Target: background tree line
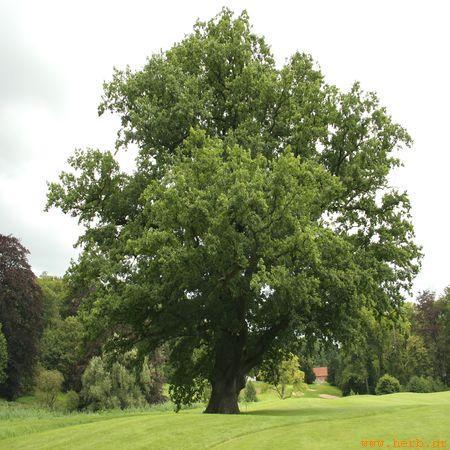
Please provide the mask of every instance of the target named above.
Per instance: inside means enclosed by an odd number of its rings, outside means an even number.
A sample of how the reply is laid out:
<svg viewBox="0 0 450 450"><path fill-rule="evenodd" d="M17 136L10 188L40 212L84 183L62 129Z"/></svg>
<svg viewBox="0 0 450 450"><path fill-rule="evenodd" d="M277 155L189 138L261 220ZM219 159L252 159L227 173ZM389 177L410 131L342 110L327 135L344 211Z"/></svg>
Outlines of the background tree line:
<svg viewBox="0 0 450 450"><path fill-rule="evenodd" d="M449 382L449 360L450 344L449 340L450 314L450 287L438 298L433 292L425 291L418 295L414 303L405 303L396 322L389 321L382 317L377 319L367 314L363 333L358 336L351 345L328 349L316 361L329 367L329 382L341 388L344 394L375 394L378 380L385 374L389 374L397 378L405 390L421 392L428 392L445 389Z"/></svg>

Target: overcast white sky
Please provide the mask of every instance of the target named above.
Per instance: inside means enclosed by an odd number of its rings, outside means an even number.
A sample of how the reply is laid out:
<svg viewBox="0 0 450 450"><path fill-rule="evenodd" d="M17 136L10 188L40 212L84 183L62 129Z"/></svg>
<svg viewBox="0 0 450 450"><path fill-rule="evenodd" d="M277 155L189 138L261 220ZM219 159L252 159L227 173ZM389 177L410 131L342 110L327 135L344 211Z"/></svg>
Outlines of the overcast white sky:
<svg viewBox="0 0 450 450"><path fill-rule="evenodd" d="M196 19L207 19L219 12L222 6L228 6L238 13L247 8L256 32L265 36L280 64L296 50L307 51L318 61L328 81L345 88L358 79L364 89L376 91L395 119L407 128L415 141L412 151L404 155L406 166L394 175L394 184L409 191L417 237L425 253L422 270L415 283L415 290L432 289L441 292L450 282L449 196L450 192L449 169L450 155L449 132L450 30L450 1L382 1L256 1L120 1L40 1L0 0L0 233L16 235L31 252L30 260L36 273L63 274L76 253L72 246L79 233L75 220L55 211L45 214L46 181L56 179L74 148L91 146L107 149L113 146L117 124L113 119L96 117L102 82L111 78L113 65L122 68L127 64L137 68L144 64L146 57L159 50L168 48L190 31Z"/></svg>

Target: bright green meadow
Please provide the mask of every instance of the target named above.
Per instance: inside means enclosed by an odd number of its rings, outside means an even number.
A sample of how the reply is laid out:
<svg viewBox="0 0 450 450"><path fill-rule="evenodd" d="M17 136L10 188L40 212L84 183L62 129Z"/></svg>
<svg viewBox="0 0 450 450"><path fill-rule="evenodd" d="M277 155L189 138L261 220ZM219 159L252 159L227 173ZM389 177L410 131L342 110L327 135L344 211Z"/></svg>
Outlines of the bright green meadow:
<svg viewBox="0 0 450 450"><path fill-rule="evenodd" d="M241 404L242 414L234 416L216 415L204 415L200 407L181 411L177 414L169 410L167 406L141 411L111 411L99 413L77 413L67 414L42 410L32 406L29 399L15 404L0 403L0 449L182 449L218 448L223 449L337 449L380 448L378 440L383 440L383 448L395 447L394 440L415 440L402 445L409 448L416 446L419 438L425 446L442 448L450 433L450 392L423 394L403 393L380 396L357 396L329 399L320 398L318 394L340 395L335 388L325 385L313 385L300 397L280 400L271 392L259 395L260 401L250 404ZM377 440L370 446L370 440Z"/></svg>

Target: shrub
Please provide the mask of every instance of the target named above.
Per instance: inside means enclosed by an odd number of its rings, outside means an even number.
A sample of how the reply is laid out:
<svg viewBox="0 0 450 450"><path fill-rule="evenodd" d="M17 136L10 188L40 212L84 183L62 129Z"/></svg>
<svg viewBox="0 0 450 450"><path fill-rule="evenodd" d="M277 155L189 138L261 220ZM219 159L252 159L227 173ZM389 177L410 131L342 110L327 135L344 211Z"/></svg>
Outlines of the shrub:
<svg viewBox="0 0 450 450"><path fill-rule="evenodd" d="M264 382L260 382L260 393L263 394L267 392L269 390L270 386L268 383Z"/></svg>
<svg viewBox="0 0 450 450"><path fill-rule="evenodd" d="M407 387L407 391L411 392L420 393L434 392L434 379L416 375L411 377L408 383Z"/></svg>
<svg viewBox="0 0 450 450"><path fill-rule="evenodd" d="M98 357L93 357L82 376L82 383L81 398L83 406L90 410L94 411L115 408L144 407L147 403L145 397L134 374L126 368L123 364L116 362L112 365L111 371L108 370L102 358Z"/></svg>
<svg viewBox="0 0 450 450"><path fill-rule="evenodd" d="M65 397L65 407L67 411L74 411L78 409L79 405L79 396L75 391L71 390L69 391L68 391Z"/></svg>
<svg viewBox="0 0 450 450"><path fill-rule="evenodd" d="M113 398L118 399L118 406L122 409L134 407L144 406L146 402L139 388L134 375L130 372L120 363L117 362L113 364L111 372L111 389Z"/></svg>
<svg viewBox="0 0 450 450"><path fill-rule="evenodd" d="M386 374L379 378L376 386L375 393L378 395L390 394L393 393L400 392L400 384L398 380L394 377L388 374Z"/></svg>
<svg viewBox="0 0 450 450"><path fill-rule="evenodd" d="M94 357L91 360L82 376L82 384L81 397L83 405L88 409L94 411L116 407L118 406L118 400L112 396L112 385L111 376L105 368L103 360L99 357Z"/></svg>
<svg viewBox="0 0 450 450"><path fill-rule="evenodd" d="M52 370L40 369L37 374L36 381L36 394L41 404L52 409L54 406L58 395L61 391L62 384L64 380L63 376L60 372L56 370Z"/></svg>
<svg viewBox="0 0 450 450"><path fill-rule="evenodd" d="M164 376L163 365L164 361L161 356L161 351L157 350L151 360L147 356L144 360L139 377L139 383L146 400L150 404L157 404L162 403L168 399L163 394Z"/></svg>
<svg viewBox="0 0 450 450"><path fill-rule="evenodd" d="M244 391L243 400L247 403L254 402L258 401L257 396L257 395L254 383L250 380L246 383L246 385Z"/></svg>

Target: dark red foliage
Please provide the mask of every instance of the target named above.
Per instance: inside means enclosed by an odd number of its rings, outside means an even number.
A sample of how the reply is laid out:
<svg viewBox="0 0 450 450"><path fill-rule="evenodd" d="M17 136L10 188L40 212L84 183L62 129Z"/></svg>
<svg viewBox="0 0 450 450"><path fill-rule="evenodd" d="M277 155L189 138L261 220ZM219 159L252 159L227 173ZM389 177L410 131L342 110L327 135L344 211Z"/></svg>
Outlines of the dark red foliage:
<svg viewBox="0 0 450 450"><path fill-rule="evenodd" d="M7 341L8 354L7 379L0 387L0 395L8 399L14 399L24 391L31 383L34 365L38 352L38 345L43 326L42 313L43 309L41 289L36 282L36 278L32 271L27 259L28 250L22 246L17 238L0 234L0 322Z"/></svg>

